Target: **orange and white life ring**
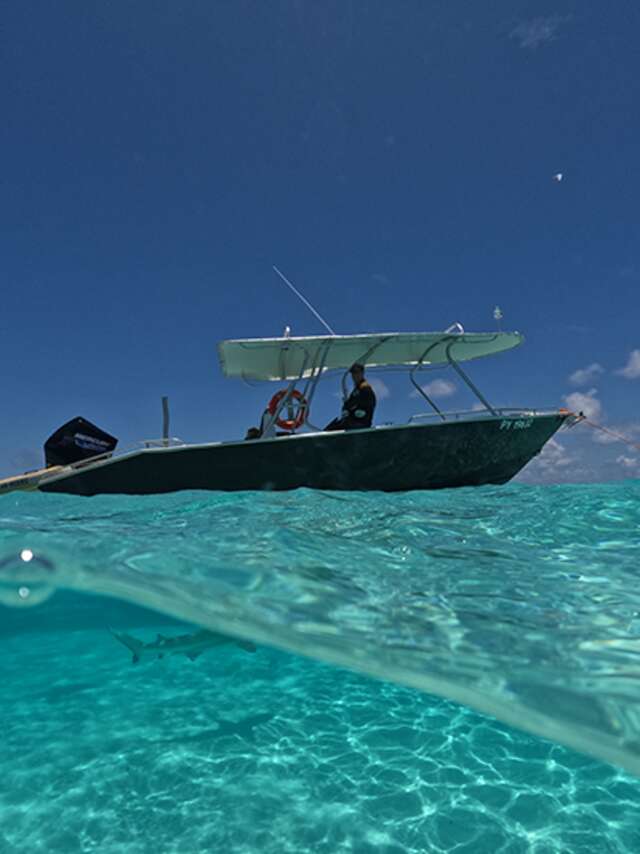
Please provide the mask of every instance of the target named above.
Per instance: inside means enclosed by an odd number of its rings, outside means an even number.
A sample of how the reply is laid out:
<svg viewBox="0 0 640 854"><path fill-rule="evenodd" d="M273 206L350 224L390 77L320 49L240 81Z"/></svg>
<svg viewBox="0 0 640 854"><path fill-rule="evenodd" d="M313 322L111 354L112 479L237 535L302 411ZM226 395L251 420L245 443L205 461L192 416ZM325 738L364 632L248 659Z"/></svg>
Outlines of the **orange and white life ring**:
<svg viewBox="0 0 640 854"><path fill-rule="evenodd" d="M302 426L308 415L308 402L302 393L295 389L289 393L289 401L297 400L297 411L295 416L287 419L280 417L276 420L276 424L284 430L295 430ZM274 415L280 402L287 394L288 389L282 389L274 394L269 403L267 409L270 414ZM292 407L290 407L289 414L293 416Z"/></svg>

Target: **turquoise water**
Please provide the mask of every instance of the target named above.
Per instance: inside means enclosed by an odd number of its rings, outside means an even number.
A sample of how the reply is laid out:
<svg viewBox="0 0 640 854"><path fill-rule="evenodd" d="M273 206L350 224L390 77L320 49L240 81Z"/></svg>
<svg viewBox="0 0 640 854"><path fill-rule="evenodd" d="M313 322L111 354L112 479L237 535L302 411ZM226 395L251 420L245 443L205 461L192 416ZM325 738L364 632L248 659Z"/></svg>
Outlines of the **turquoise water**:
<svg viewBox="0 0 640 854"><path fill-rule="evenodd" d="M310 492L229 495L188 493L167 496L79 498L13 493L0 501L0 597L2 774L0 780L0 851L319 852L634 852L640 850L640 594L637 590L640 482L541 488L522 485L394 496ZM170 638L197 630L185 621L258 643L254 653L230 643L213 647L192 661L182 655L143 659L138 665L108 629L152 642L158 632Z"/></svg>

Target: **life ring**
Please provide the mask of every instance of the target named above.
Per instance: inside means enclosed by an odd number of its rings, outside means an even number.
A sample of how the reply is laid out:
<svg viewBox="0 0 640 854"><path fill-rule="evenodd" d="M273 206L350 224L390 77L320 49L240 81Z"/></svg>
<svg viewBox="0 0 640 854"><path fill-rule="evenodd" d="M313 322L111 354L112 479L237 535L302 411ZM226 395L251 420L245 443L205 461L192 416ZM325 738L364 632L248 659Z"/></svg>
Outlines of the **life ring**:
<svg viewBox="0 0 640 854"><path fill-rule="evenodd" d="M288 430L295 430L302 426L306 419L308 414L308 402L302 393L295 389L289 393L289 400L295 399L297 402L297 413L295 418L285 419L280 417L276 420L276 424L283 429ZM273 417L281 400L287 395L287 389L282 389L274 394L269 403L267 409Z"/></svg>

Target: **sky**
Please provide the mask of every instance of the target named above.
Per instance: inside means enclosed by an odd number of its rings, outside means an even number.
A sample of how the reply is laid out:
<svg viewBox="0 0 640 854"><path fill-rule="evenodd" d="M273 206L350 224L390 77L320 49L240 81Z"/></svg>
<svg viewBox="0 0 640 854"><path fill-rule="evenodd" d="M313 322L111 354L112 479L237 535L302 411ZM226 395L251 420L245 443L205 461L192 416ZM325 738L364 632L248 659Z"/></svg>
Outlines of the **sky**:
<svg viewBox="0 0 640 854"><path fill-rule="evenodd" d="M0 176L0 477L41 465L44 439L67 419L80 414L120 438L121 447L162 434L161 396L169 396L172 434L190 442L238 438L257 420L276 387L223 379L215 345L224 338L278 336L288 324L295 334L322 334L322 326L271 270L277 264L337 332L441 330L458 320L468 331L493 331L495 305L503 311L502 328L522 332L526 340L518 350L470 364L469 373L493 405L580 408L594 422L626 436L636 447L584 424L558 435L521 477L530 482L601 481L640 476L640 225L638 4L633 0L614 3L432 0L139 0L135 3L17 0L4 6L0 38L2 170ZM400 422L423 408L404 374L375 375L379 401L375 420ZM473 402L452 375L442 373L431 391L446 409L469 408ZM339 411L338 378L325 378L314 401L313 421L324 424Z"/></svg>

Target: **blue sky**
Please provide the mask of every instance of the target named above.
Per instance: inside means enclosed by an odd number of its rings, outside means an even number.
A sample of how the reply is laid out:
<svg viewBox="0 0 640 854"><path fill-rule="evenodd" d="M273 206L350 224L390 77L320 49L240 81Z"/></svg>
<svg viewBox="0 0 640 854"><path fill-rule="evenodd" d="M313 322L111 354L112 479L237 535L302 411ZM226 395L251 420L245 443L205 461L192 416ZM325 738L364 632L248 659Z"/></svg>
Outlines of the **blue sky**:
<svg viewBox="0 0 640 854"><path fill-rule="evenodd" d="M0 375L2 386L0 471L7 474L39 464L43 439L62 422L79 413L120 437L122 445L161 433L160 395L170 396L173 434L192 441L243 436L275 389L222 379L215 344L222 338L278 335L287 323L298 334L320 333L322 327L273 274L277 263L339 332L441 329L458 320L469 330L494 330L493 307L501 305L504 328L521 330L528 339L520 350L471 365L471 375L496 405L579 405L597 421L640 441L640 245L638 145L639 6L627 0L608 5L587 3L407 1L211 0L48 4L23 0L4 7L2 35L2 123ZM524 477L530 480L588 480L640 476L640 453L630 446L593 440L604 435L583 426L562 434ZM405 377L385 374L376 420L401 420L420 408ZM338 408L336 380L326 380L314 403L314 421L327 422ZM440 385L441 403L452 409L471 403L462 391Z"/></svg>

